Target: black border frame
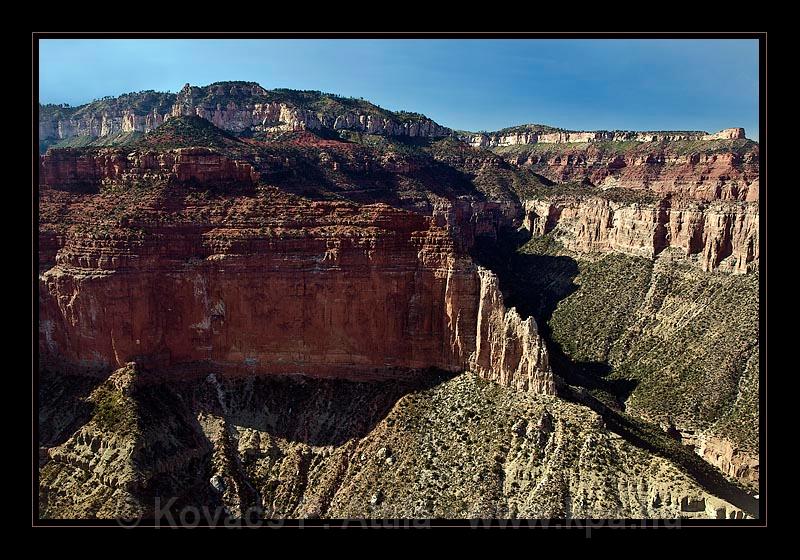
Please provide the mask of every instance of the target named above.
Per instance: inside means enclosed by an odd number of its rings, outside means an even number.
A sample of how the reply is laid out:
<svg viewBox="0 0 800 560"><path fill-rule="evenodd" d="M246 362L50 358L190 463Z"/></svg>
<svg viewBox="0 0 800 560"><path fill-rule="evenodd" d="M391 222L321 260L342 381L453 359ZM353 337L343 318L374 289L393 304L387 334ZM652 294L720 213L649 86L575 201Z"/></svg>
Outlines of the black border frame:
<svg viewBox="0 0 800 560"><path fill-rule="evenodd" d="M39 153L38 146L39 40L46 39L430 39L434 40L465 39L751 39L759 41L759 139L760 161L759 220L760 261L759 266L759 345L760 349L759 372L759 435L760 471L759 518L738 520L685 519L677 526L651 519L618 519L596 520L589 519L505 520L430 519L427 523L407 519L385 520L378 519L300 520L265 521L259 528L358 528L387 527L539 529L562 529L584 531L588 538L593 530L616 528L665 528L664 533L674 533L677 528L767 527L768 480L767 411L768 396L767 375L767 139L767 32L762 32L32 32L32 108L31 112L32 128L32 360L31 386L32 416L32 527L124 527L116 520L52 520L39 518L38 489L38 389L37 384L39 360L38 351L38 216ZM154 525L136 523L137 528L146 528ZM210 527L201 523L198 527Z"/></svg>

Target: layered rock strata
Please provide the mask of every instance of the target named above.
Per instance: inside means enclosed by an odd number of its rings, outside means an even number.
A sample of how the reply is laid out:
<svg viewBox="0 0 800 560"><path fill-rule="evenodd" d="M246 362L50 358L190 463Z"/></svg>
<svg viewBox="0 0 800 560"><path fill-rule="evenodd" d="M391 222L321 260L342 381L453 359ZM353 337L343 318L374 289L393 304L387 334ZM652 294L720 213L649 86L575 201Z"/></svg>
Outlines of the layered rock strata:
<svg viewBox="0 0 800 560"><path fill-rule="evenodd" d="M115 149L92 151L65 149L56 150L40 158L40 184L46 188L52 186L62 189L91 188L113 183L134 183L142 181L160 181L184 183L252 185L258 181L259 174L251 164L227 157L210 148L196 147L157 152L126 151Z"/></svg>
<svg viewBox="0 0 800 560"><path fill-rule="evenodd" d="M62 108L58 110L40 111L39 132L40 141L51 143L76 137L102 138L121 133L137 132L148 133L170 118L195 115L205 118L219 128L236 134L263 131L287 131L328 129L353 131L390 136L427 137L449 136L452 131L421 115L402 118L366 102L362 108L333 103L327 108L307 108L301 100L290 101L291 93L272 92L254 83L220 83L202 87L187 85L177 94L152 92L150 103L156 105L151 108L140 108L144 104L135 102L136 94L131 94L131 100L126 102L126 96L114 99L114 103L105 105L99 102L75 108ZM336 98L327 94L315 93L312 98ZM302 95L310 92L294 92Z"/></svg>
<svg viewBox="0 0 800 560"><path fill-rule="evenodd" d="M131 362L176 374L211 368L233 374L298 374L359 379L394 376L428 368L459 372L475 366L486 376L530 391L554 392L554 384L533 319L522 321L514 310L505 309L491 273L477 270L466 252L470 237L487 231L510 210L501 204L467 202L441 205L429 216L381 204L359 205L344 202L308 201L276 192L252 196L228 196L211 200L185 199L192 194L174 185L129 199L119 194L84 195L43 187L40 202L45 220L55 217L40 226L40 348L43 360L57 367L67 365L105 370ZM77 176L90 180L58 158L45 163L43 181L66 183L68 190ZM102 160L84 166L92 179L123 176L134 170ZM128 216L109 224L83 224L86 216L109 216L109 202ZM120 210L128 201L136 211Z"/></svg>
<svg viewBox="0 0 800 560"><path fill-rule="evenodd" d="M736 273L745 273L758 263L759 255L759 209L757 203L700 202L682 199L666 199L653 203L629 203L613 201L595 196L578 197L555 197L551 199L525 201L525 226L536 236L551 234L568 249L581 253L600 253L619 252L627 255L653 258L668 247L682 249L687 257L705 271L718 270Z"/></svg>
<svg viewBox="0 0 800 560"><path fill-rule="evenodd" d="M527 167L557 183L587 181L596 188L605 189L614 188L645 189L663 195L674 194L701 200L726 200L757 201L759 197L759 146L742 140L738 145L712 147L707 151L681 153L671 149L669 145L649 149L645 144L625 154L593 146L578 148L574 147L541 151L501 152L510 162Z"/></svg>
<svg viewBox="0 0 800 560"><path fill-rule="evenodd" d="M638 132L634 131L584 131L540 130L502 131L469 135L465 135L461 138L472 146L480 148L491 148L532 144L594 143L599 142L653 142L689 140L704 140L741 139L745 138L745 130L741 128L728 128L712 134L701 131Z"/></svg>

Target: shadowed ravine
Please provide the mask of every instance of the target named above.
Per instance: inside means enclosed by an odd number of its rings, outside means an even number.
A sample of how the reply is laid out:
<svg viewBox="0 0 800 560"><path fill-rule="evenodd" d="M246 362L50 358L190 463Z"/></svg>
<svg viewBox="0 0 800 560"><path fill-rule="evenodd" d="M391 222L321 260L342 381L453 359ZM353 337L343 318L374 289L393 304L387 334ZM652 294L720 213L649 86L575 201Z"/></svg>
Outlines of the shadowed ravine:
<svg viewBox="0 0 800 560"><path fill-rule="evenodd" d="M726 500L756 518L759 514L759 503L752 495L727 479L720 471L697 455L691 446L682 444L655 425L625 413L625 403L638 384L634 379L607 379L613 368L606 362L583 362L572 359L553 338L549 322L559 302L581 289L574 281L580 271L577 261L569 256L526 254L517 250L531 238L528 230L507 228L500 231L497 238L485 236L478 239L472 251L473 259L480 265L490 269L498 276L506 305L516 307L523 319L533 316L546 343L553 372L563 381L558 390L559 396L571 402L587 406L602 417L608 429L635 446L670 460L690 475L708 492Z"/></svg>

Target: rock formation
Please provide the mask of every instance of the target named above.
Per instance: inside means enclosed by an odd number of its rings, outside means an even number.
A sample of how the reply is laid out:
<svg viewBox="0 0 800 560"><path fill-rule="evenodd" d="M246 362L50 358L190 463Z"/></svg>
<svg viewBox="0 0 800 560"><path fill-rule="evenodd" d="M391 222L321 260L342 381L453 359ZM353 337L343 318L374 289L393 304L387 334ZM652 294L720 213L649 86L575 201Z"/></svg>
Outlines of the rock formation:
<svg viewBox="0 0 800 560"><path fill-rule="evenodd" d="M235 133L277 131L318 130L325 128L336 131L344 130L391 136L426 137L449 136L452 131L421 115L390 112L366 102L359 102L320 92L293 92L289 90L267 90L255 83L243 82L222 82L203 87L187 85L177 94L152 94L146 98L146 103L134 94L109 101L101 100L75 108L44 107L40 108L39 139L47 145L77 137L102 138L122 132L150 132L167 120L179 116L200 116L223 130Z"/></svg>
<svg viewBox="0 0 800 560"><path fill-rule="evenodd" d="M737 273L745 273L757 264L759 256L759 211L757 203L700 202L678 198L642 203L625 203L589 195L526 201L525 225L534 235L541 236L550 233L568 249L581 253L596 254L615 252L652 259L667 248L679 248L704 271L721 270Z"/></svg>
<svg viewBox="0 0 800 560"><path fill-rule="evenodd" d="M527 127L518 127L509 130L485 133L463 135L462 139L472 146L480 148L491 148L535 144L595 143L600 142L670 142L684 140L698 140L745 139L745 132L744 128L730 128L711 134L701 131L671 132L602 131L569 131L531 125Z"/></svg>
<svg viewBox="0 0 800 560"><path fill-rule="evenodd" d="M42 224L43 270L40 295L41 352L44 360L98 369L117 368L134 361L151 369L185 371L205 367L237 374L299 374L360 379L401 375L411 370L463 371L473 364L487 377L527 390L554 393L554 383L533 318L524 321L504 306L490 271L479 271L466 254L470 238L453 239L456 228L465 236L492 231L491 221L481 227L482 215L493 215L486 203L446 203L427 216L383 204L357 205L341 202L312 202L278 193L187 203L178 185L190 182L193 189L255 181L258 175L248 164L228 159L206 149L178 149L159 154L102 150L81 156L75 151L54 151L42 158L42 205L46 210L67 203L69 215L58 214L59 224ZM109 230L87 231L76 224L110 198L101 194L73 199L74 185L113 185L132 178L156 180L167 186L152 200L134 200L135 214ZM57 233L53 230L72 223L77 225Z"/></svg>

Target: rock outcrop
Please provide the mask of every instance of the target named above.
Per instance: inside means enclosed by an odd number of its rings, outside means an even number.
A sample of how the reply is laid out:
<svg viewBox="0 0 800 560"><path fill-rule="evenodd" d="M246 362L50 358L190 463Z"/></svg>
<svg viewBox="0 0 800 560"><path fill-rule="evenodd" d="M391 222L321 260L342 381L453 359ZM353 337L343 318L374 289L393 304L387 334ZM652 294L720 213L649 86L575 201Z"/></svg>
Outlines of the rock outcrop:
<svg viewBox="0 0 800 560"><path fill-rule="evenodd" d="M740 447L725 438L708 433L697 433L693 431L679 431L678 434L682 443L693 447L696 453L709 463L713 465L730 478L735 479L747 486L757 489L759 485L759 459L758 454Z"/></svg>
<svg viewBox="0 0 800 560"><path fill-rule="evenodd" d="M533 316L523 320L515 308L506 309L496 275L487 269L479 268L480 290L475 351L470 362L470 369L485 378L496 381L505 386L546 394L555 394L556 390L554 379L548 364L546 347L538 332L536 323Z"/></svg>
<svg viewBox="0 0 800 560"><path fill-rule="evenodd" d="M700 200L728 200L757 201L759 196L759 145L746 140L737 140L718 146L711 142L705 150L702 146L685 154L668 144L652 147L642 144L626 152L620 152L600 146L554 148L542 151L500 152L509 162L526 167L557 183L587 181L597 188L606 189L613 188L646 189L662 195L675 194Z"/></svg>
<svg viewBox="0 0 800 560"><path fill-rule="evenodd" d="M200 116L223 130L237 134L246 133L329 129L336 131L344 130L389 136L432 137L450 136L452 131L421 115L410 115L388 111L366 102L356 103L344 98L319 92L296 92L289 90L268 90L255 83L243 82L223 82L203 87L187 85L177 94L151 92L146 104L136 94L98 101L80 107L68 108L45 106L40 109L39 134L41 142L45 145L76 137L102 138L125 132L150 132L169 119L179 116Z"/></svg>
<svg viewBox="0 0 800 560"><path fill-rule="evenodd" d="M503 131L464 135L461 138L473 147L490 148L535 144L593 143L600 142L667 142L685 140L700 140L741 139L745 138L745 130L741 128L730 128L711 134L701 131L667 131L663 132L611 131L576 131L556 130L549 127L525 129L520 130L514 129L507 131Z"/></svg>
<svg viewBox="0 0 800 560"><path fill-rule="evenodd" d="M758 455L738 448L725 439L713 436L703 436L700 440L700 444L697 450L698 454L710 463L732 478L751 484L758 488L759 480L759 459Z"/></svg>
<svg viewBox="0 0 800 560"><path fill-rule="evenodd" d="M526 201L525 226L536 236L551 234L568 249L579 253L600 254L615 252L652 259L666 248L680 248L689 259L705 271L720 270L736 273L745 273L757 263L759 256L759 209L756 203L734 202L699 202L691 200L666 198L652 203L633 203L617 202L596 196L567 196L548 199Z"/></svg>
<svg viewBox="0 0 800 560"><path fill-rule="evenodd" d="M106 149L91 151L68 149L55 150L40 158L40 183L43 188L51 187L62 189L86 189L93 190L104 184L117 183L135 183L143 181L159 181L177 183L194 183L204 185L253 185L258 181L259 173L248 163L229 158L210 148L197 147L193 148L180 148L158 152L129 151L118 149Z"/></svg>
<svg viewBox="0 0 800 560"><path fill-rule="evenodd" d="M41 201L45 218L54 211L59 223L41 223L42 273L40 280L41 352L44 360L59 366L112 369L130 362L179 375L204 368L234 374L299 374L360 379L404 375L413 370L463 371L475 364L485 376L528 390L553 393L554 386L545 351L532 318L522 322L513 310L506 310L489 271L478 271L467 254L471 236L490 231L508 210L496 203L444 202L430 216L380 204L358 205L342 202L313 202L279 193L188 200L178 181L141 196L71 194L73 184L136 177L162 172L180 179L201 179L213 184L216 171L237 171L229 178L240 178L236 165L211 153L176 150L155 156L98 154L75 159L72 154L45 157ZM81 226L84 216L100 214L107 223L112 198L126 217L94 230ZM219 166L188 165L184 157L211 157ZM243 166L241 178L250 179L252 171ZM134 209L122 211L127 201Z"/></svg>

